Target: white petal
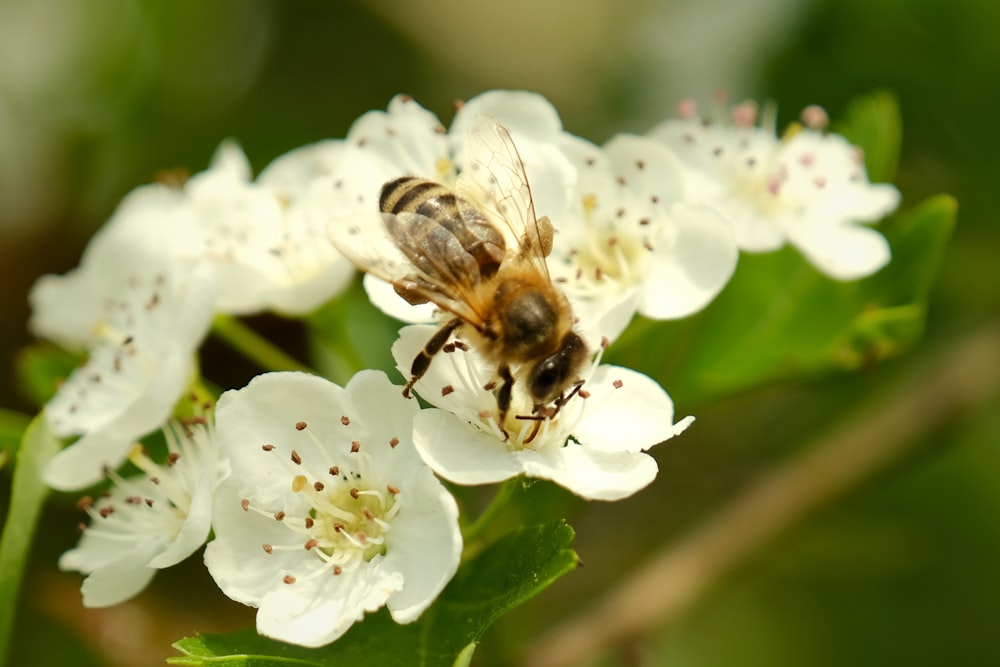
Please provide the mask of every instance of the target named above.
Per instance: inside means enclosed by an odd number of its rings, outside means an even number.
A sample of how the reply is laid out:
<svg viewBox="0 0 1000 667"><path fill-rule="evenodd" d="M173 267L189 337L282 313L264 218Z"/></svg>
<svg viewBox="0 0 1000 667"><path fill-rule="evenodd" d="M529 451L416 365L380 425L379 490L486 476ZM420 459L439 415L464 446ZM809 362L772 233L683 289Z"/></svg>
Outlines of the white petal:
<svg viewBox="0 0 1000 667"><path fill-rule="evenodd" d="M369 432L368 442L364 443L365 449L384 478L393 479L400 474L408 474L415 468L424 469L416 452L410 444L413 420L419 409L418 401L402 397L402 386L392 384L382 371L366 370L355 374L345 387L348 398L359 420ZM389 444L394 441L399 443L394 447Z"/></svg>
<svg viewBox="0 0 1000 667"><path fill-rule="evenodd" d="M370 274L365 274L363 281L364 288L371 302L384 313L400 321L412 323L431 322L435 320L436 307L432 302L415 306L410 304L397 294L391 284Z"/></svg>
<svg viewBox="0 0 1000 667"><path fill-rule="evenodd" d="M244 152L238 142L231 138L223 141L216 150L210 164L210 171L226 174L227 177L236 180L248 181L251 176L251 170L249 162Z"/></svg>
<svg viewBox="0 0 1000 667"><path fill-rule="evenodd" d="M387 605L395 622L408 623L414 621L433 601L455 574L461 558L462 538L458 526L458 507L453 497L425 466L414 467L414 474L400 483L399 501L405 503L392 523L392 527L386 537L387 551L383 565L388 570L399 572L403 578L404 586L389 598Z"/></svg>
<svg viewBox="0 0 1000 667"><path fill-rule="evenodd" d="M367 443L370 432L358 416L344 389L322 378L305 373L287 372L272 372L257 376L243 389L226 391L219 399L216 410L216 436L223 451L231 459L232 479L240 481L245 490L238 491L242 495L252 494L262 505L279 504L288 508L301 506L305 501L288 487L288 472L274 463L274 455L261 449L266 443L278 446L281 457L287 457L294 448L305 460L322 461L333 455L343 455L350 451L354 440ZM295 427L300 421L306 425L301 431ZM341 417L346 417L348 425L342 424Z"/></svg>
<svg viewBox="0 0 1000 667"><path fill-rule="evenodd" d="M486 114L494 117L510 129L513 134L538 139L547 139L553 137L562 130L562 124L556 109L548 100L539 94L527 91L494 90L483 93L467 101L457 112L450 129L450 135L462 138L470 125L479 114Z"/></svg>
<svg viewBox="0 0 1000 667"><path fill-rule="evenodd" d="M341 257L330 252L324 259L321 266L308 267L309 277L297 276L297 281L276 286L272 285L263 291L262 303L269 310L279 314L291 317L298 317L312 312L329 300L343 291L350 283L355 273L354 267ZM317 243L324 243L328 241L317 239Z"/></svg>
<svg viewBox="0 0 1000 667"><path fill-rule="evenodd" d="M877 221L894 211L900 203L901 195L894 186L887 184L870 184L866 183L837 188L817 204L817 213L824 219L836 222L848 222L852 221L869 222Z"/></svg>
<svg viewBox="0 0 1000 667"><path fill-rule="evenodd" d="M268 592L260 602L257 618L257 630L263 635L283 641L309 647L323 646L337 639L368 612L375 611L385 604L390 595L399 590L403 583L401 574L386 571L373 562L354 572L336 576L325 573L318 586L313 582L296 582Z"/></svg>
<svg viewBox="0 0 1000 667"><path fill-rule="evenodd" d="M343 140L325 140L294 149L273 160L258 176L257 184L277 192L287 199L299 198L315 179L332 173L341 165L346 148Z"/></svg>
<svg viewBox="0 0 1000 667"><path fill-rule="evenodd" d="M425 409L415 417L413 435L414 443L422 459L439 475L457 484L472 485L494 483L516 476L522 472L521 466L511 455L503 443L494 436L469 427L454 415L439 409Z"/></svg>
<svg viewBox="0 0 1000 667"><path fill-rule="evenodd" d="M635 452L647 449L680 433L690 424L691 418L687 418L676 424L672 423L674 411L671 398L655 381L643 374L624 367L600 365L585 386L590 395L586 400L584 414L581 420L572 430L574 438L586 446L608 452Z"/></svg>
<svg viewBox="0 0 1000 667"><path fill-rule="evenodd" d="M477 353L458 351L449 353L443 351L433 357L431 364L415 387L416 392L425 400L435 406L456 414L474 416L483 411L489 412L496 409L496 401L492 393L482 387L494 377L496 369L487 366L485 362ZM400 373L408 380L413 361L439 327L435 325L418 325L403 326L391 349Z"/></svg>
<svg viewBox="0 0 1000 667"><path fill-rule="evenodd" d="M672 243L663 242L656 245L643 287L639 310L648 317L656 319L672 319L688 316L703 309L722 289L728 282L735 270L739 253L732 230L718 214L708 207L679 203L670 210L676 233Z"/></svg>
<svg viewBox="0 0 1000 667"><path fill-rule="evenodd" d="M646 454L629 452L605 452L592 449L570 442L565 447L547 449L540 452L519 452L523 467L529 476L551 480L585 499L612 501L627 497L642 489L654 480L658 469L655 460Z"/></svg>
<svg viewBox="0 0 1000 667"><path fill-rule="evenodd" d="M785 242L785 236L779 224L776 220L766 217L757 212L754 206L735 198L726 198L707 202L731 224L736 241L740 249L750 252L769 252L781 248Z"/></svg>
<svg viewBox="0 0 1000 667"><path fill-rule="evenodd" d="M647 199L654 194L662 205L667 205L684 199L684 167L673 151L661 143L651 138L635 135L620 134L612 138L603 148L609 159L615 176L623 178L629 188L643 195L643 199Z"/></svg>
<svg viewBox="0 0 1000 667"><path fill-rule="evenodd" d="M448 162L448 148L441 124L436 116L408 97L396 96L390 103L387 112L371 111L358 118L348 132L345 142L354 148L381 159L386 166L386 172L377 182L368 183L375 195L387 180L403 175L415 175L434 180L442 180L442 166ZM348 158L347 165L353 161Z"/></svg>
<svg viewBox="0 0 1000 667"><path fill-rule="evenodd" d="M160 569L170 567L179 563L191 555L204 544L210 533L212 522L213 491L218 473L215 465L209 465L204 469L196 487L191 490L192 496L187 515L180 531L168 546L148 561L148 566Z"/></svg>
<svg viewBox="0 0 1000 667"><path fill-rule="evenodd" d="M595 351L602 343L602 339L612 343L622 334L631 322L638 309L641 295L638 287L634 287L625 291L606 291L601 294L601 298L576 298L572 291L567 296L571 302L574 316L580 321L575 328L584 339L590 349Z"/></svg>
<svg viewBox="0 0 1000 667"><path fill-rule="evenodd" d="M50 462L44 471L43 480L50 487L57 490L69 491L88 487L103 480L107 469L117 468L124 460L134 441L141 433L131 436L107 429L94 432L84 436L58 453Z"/></svg>
<svg viewBox="0 0 1000 667"><path fill-rule="evenodd" d="M113 606L133 597L146 587L156 573L156 569L149 567L147 563L153 553L163 546L154 541L149 541L139 544L133 549L123 554L117 559L90 573L82 583L83 605L91 608Z"/></svg>
<svg viewBox="0 0 1000 667"><path fill-rule="evenodd" d="M51 460L44 473L44 481L53 488L61 490L80 489L98 482L104 478L106 469L119 467L133 443L165 422L188 383L194 363L190 355L174 351L158 361L163 364L144 386L120 385L111 387L107 400L119 395L121 402L120 411L112 414L86 431L80 439L61 451ZM111 382L98 382L101 388L111 386Z"/></svg>
<svg viewBox="0 0 1000 667"><path fill-rule="evenodd" d="M890 248L885 238L877 231L861 226L846 224L822 226L805 225L789 230L790 241L822 272L837 280L852 280L867 276L877 271L889 262L891 255Z"/></svg>
<svg viewBox="0 0 1000 667"><path fill-rule="evenodd" d="M272 518L243 510L240 504L244 489L242 482L230 479L219 487L213 510L215 537L205 548L204 560L210 574L225 595L243 604L257 606L268 592L281 584L282 573L297 571L307 556L306 550L275 550L270 555L264 552L262 544L282 544L288 540L288 530Z"/></svg>

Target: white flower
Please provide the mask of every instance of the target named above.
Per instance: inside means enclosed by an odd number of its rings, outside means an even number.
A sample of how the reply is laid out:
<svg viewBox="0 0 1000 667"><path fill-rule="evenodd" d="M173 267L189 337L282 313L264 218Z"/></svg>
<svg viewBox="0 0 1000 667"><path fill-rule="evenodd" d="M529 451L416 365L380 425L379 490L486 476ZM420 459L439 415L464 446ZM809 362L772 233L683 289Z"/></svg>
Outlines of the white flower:
<svg viewBox="0 0 1000 667"><path fill-rule="evenodd" d="M106 322L115 317L124 297L117 294L139 288L133 284L136 273L144 273L149 262L166 270L171 263L171 252L143 239L154 230L172 229L178 238L186 238L189 221L183 197L178 190L157 183L136 188L124 198L107 224L97 231L85 248L79 266L62 276L44 275L37 280L29 295L32 312L28 325L33 334L56 342L70 349L86 349L106 341Z"/></svg>
<svg viewBox="0 0 1000 667"><path fill-rule="evenodd" d="M635 310L655 320L686 317L707 305L730 279L739 256L730 226L711 208L688 202L683 183L683 167L670 151L649 138L619 135L602 148L568 134L561 142L579 174L572 211L559 227L549 268L573 303L581 321L600 321L603 335L613 340L629 322Z"/></svg>
<svg viewBox="0 0 1000 667"><path fill-rule="evenodd" d="M256 182L251 179L250 165L239 146L228 140L220 145L209 168L192 176L183 185L149 184L136 188L125 197L108 222L94 235L81 260L81 269L99 273L137 253L161 257L167 262L205 261L213 272L216 285L214 311L232 314L248 314L268 310L291 314L309 313L345 287L354 269L330 244L326 232L326 200L315 202L322 177L339 164L340 150L333 141L299 149L277 159ZM50 278L44 276L33 291L32 304L45 312L33 315L32 328L35 333L72 346L88 344L89 338L79 339L101 307L92 282L77 282L72 307L58 310L44 308Z"/></svg>
<svg viewBox="0 0 1000 667"><path fill-rule="evenodd" d="M234 142L226 141L218 148L209 169L192 176L182 188L189 219L188 234L167 246L176 256L206 258L214 269L218 286L216 310L223 313L247 314L270 310L294 315L308 313L343 289L353 272L350 266L331 246L326 236L325 226L308 203L310 187L336 164L340 156L337 145L325 143L295 151L278 159L256 182L251 179L250 165L242 151ZM158 243L171 229L152 229L148 242Z"/></svg>
<svg viewBox="0 0 1000 667"><path fill-rule="evenodd" d="M522 418L531 415L532 402L515 387L511 409L502 431L494 394L496 369L487 367L476 353L460 344L448 346L432 360L429 370L414 387L420 396L438 408L419 411L414 421L413 440L421 456L440 476L459 484L489 484L520 475L549 479L586 499L615 500L629 496L648 485L658 472L655 460L643 451L684 431L694 418L689 416L673 424L673 405L669 396L651 379L630 369L593 363L585 373L584 384L553 418L540 421ZM411 362L435 330L431 325L404 326L392 351L399 370L407 376Z"/></svg>
<svg viewBox="0 0 1000 667"><path fill-rule="evenodd" d="M319 646L334 641L366 613L385 605L398 623L414 622L456 572L462 546L455 501L418 457L411 440L412 420L418 408L379 372L363 371L342 388L323 379L301 373L271 373L259 376L243 389L224 393L216 413L217 437L230 462L232 475L217 493L214 524L216 539L206 548L206 565L227 596L258 609L257 630L266 636L305 646Z"/></svg>
<svg viewBox="0 0 1000 667"><path fill-rule="evenodd" d="M257 178L253 188L277 200L281 215L275 227L269 227L271 222L262 219L263 229L253 231L261 235L259 241L232 255L236 264L253 267L265 276L258 302L246 306L254 310L266 309L290 315L299 315L311 312L344 289L354 274L354 268L329 242L326 228L330 210L344 206L346 193L338 193L329 189L329 175L346 163L343 142L330 140L296 149L276 159ZM237 294L246 290L234 283L234 290Z"/></svg>
<svg viewBox="0 0 1000 667"><path fill-rule="evenodd" d="M91 294L103 306L89 327L95 340L86 362L68 377L44 409L50 428L59 437L82 436L55 456L44 472L44 481L54 488L65 490L82 488L102 480L106 470L116 468L124 459L135 441L163 424L190 381L195 368L195 352L206 333L212 317L213 283L204 265L172 262L137 251L117 258L115 263L104 266L89 265L60 278L51 278L46 289L45 308L73 308L80 283L102 287ZM103 269L108 276L94 275Z"/></svg>
<svg viewBox="0 0 1000 667"><path fill-rule="evenodd" d="M172 419L163 430L169 456L166 465L157 465L136 444L128 459L145 474L139 476L124 478L111 471L110 476L114 483L109 490L95 501L87 497L81 504L91 519L77 547L63 554L59 561L60 569L78 571L86 575L82 588L84 606L101 607L117 604L138 594L152 578L156 571L179 563L204 544L211 527L212 492L221 478L222 468L210 426L202 417L182 424Z"/></svg>
<svg viewBox="0 0 1000 667"><path fill-rule="evenodd" d="M664 121L649 133L673 149L689 169L688 181L705 203L715 207L732 225L741 249L756 252L778 249L786 240L796 246L821 271L834 278L848 280L870 275L888 262L891 254L887 243L880 233L856 223L877 221L894 210L899 202L899 193L891 184L869 184L860 151L839 136L795 125L779 140L772 129L756 126L756 107L749 102L732 108L733 123L711 122L691 117ZM818 126L816 108L811 106L803 117L809 125ZM693 113L690 103L684 108Z"/></svg>

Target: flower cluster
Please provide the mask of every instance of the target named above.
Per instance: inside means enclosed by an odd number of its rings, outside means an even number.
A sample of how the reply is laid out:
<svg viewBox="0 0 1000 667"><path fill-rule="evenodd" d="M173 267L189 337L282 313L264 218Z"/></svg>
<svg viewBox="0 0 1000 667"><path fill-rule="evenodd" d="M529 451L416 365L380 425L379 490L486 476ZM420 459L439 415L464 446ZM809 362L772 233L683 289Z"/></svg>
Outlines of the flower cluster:
<svg viewBox="0 0 1000 667"><path fill-rule="evenodd" d="M732 107L728 119L698 118L695 104L689 100L679 104L680 118L664 121L649 133L674 151L688 168L686 175L698 197L719 212L732 227L740 248L754 253L777 249L787 241L796 246L820 271L836 279L850 280L870 275L890 261L889 245L879 233L856 223L877 221L899 206L899 190L888 184L869 184L861 151L839 135L823 133L828 118L821 108L812 106L802 110L803 125L793 124L781 137L776 133L773 118L758 126L758 106L750 101Z"/></svg>
<svg viewBox="0 0 1000 667"><path fill-rule="evenodd" d="M291 150L253 178L242 150L227 140L202 173L136 188L89 244L77 270L40 279L31 294L33 333L87 354L85 362L62 383L44 410L52 433L72 441L44 472L50 487L67 490L110 484L101 499L81 504L91 518L78 547L64 554L60 566L86 574L82 593L86 606L117 604L141 591L157 570L178 563L206 543L205 564L226 596L256 608L260 633L304 646L327 645L368 613L385 605L396 622L412 622L432 603L459 567L463 548L458 505L437 476L456 484L490 484L520 476L551 480L585 499L612 501L632 495L654 481L658 465L646 450L683 432L694 418L675 419L672 399L654 380L632 369L600 363L602 355L638 314L653 319L683 318L704 309L732 278L740 250L764 251L790 241L819 269L840 280L867 275L888 261L888 246L878 233L856 223L873 221L895 208L899 194L889 185L869 185L858 153L843 138L823 132L816 109L782 137L757 124L753 105L735 106L730 123L696 120L693 104L646 135L618 135L600 147L565 130L553 105L533 93L493 91L460 105L449 128L407 96L358 118L345 137ZM292 316L310 313L345 287L354 271L351 261L367 272L363 284L373 304L405 323L392 351L406 388L376 371L360 371L343 388L316 375L271 371L221 395L213 412L202 405L194 418L173 418L178 402L198 380L196 354L215 316L273 311ZM382 186L402 177L425 180L393 201L442 192L425 207L390 214ZM165 443L163 462L136 442L160 429ZM502 302L513 314L492 313L502 294L521 290L527 297Z"/></svg>

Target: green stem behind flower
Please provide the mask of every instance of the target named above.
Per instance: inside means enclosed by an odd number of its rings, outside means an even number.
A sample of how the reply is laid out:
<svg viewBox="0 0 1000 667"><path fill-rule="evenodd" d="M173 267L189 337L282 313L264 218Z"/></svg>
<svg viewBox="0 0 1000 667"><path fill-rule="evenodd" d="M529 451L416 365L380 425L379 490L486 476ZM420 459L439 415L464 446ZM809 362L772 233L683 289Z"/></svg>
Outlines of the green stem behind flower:
<svg viewBox="0 0 1000 667"><path fill-rule="evenodd" d="M40 415L27 428L17 455L17 466L14 472L9 509L0 544L0 667L4 666L10 655L10 641L14 621L19 615L15 612L24 570L30 551L39 516L48 490L41 480L42 471L59 449L60 441L51 434L47 427L44 416Z"/></svg>
<svg viewBox="0 0 1000 667"><path fill-rule="evenodd" d="M267 371L299 371L313 373L312 369L298 361L273 344L272 342L261 336L237 318L227 315L217 315L212 324L212 332L246 357L255 362Z"/></svg>
<svg viewBox="0 0 1000 667"><path fill-rule="evenodd" d="M484 534L507 507L517 491L522 485L522 480L519 476L505 481L499 486L495 495L488 505L473 522L463 529L464 550L462 559L464 561L470 558L480 551L486 545L486 541L482 539Z"/></svg>

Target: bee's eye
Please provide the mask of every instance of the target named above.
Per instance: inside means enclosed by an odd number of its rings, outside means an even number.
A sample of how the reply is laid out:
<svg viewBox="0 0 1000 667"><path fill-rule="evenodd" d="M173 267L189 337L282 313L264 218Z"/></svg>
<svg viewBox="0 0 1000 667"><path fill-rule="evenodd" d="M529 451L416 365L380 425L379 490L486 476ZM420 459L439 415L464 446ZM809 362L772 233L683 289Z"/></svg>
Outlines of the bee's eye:
<svg viewBox="0 0 1000 667"><path fill-rule="evenodd" d="M536 366L533 370L530 383L530 391L534 400L539 403L546 403L554 398L562 384L566 374L567 366L563 355L557 354L548 358Z"/></svg>
<svg viewBox="0 0 1000 667"><path fill-rule="evenodd" d="M557 398L567 386L570 376L578 374L578 367L585 361L587 354L586 345L577 334L570 332L563 339L559 350L554 354L544 359L534 366L529 377L529 390L534 401L538 404L545 404Z"/></svg>

